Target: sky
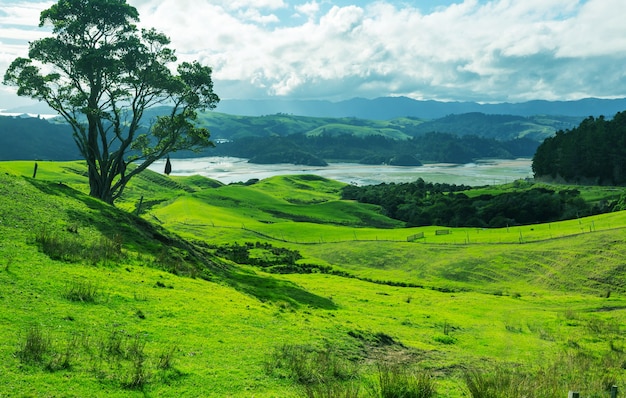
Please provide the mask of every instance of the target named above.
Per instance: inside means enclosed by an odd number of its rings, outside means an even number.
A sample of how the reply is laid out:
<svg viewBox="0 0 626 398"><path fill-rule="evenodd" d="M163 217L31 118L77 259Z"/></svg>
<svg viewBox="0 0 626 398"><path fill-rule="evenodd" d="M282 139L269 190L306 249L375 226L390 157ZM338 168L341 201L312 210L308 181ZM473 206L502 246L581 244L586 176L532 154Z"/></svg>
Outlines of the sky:
<svg viewBox="0 0 626 398"><path fill-rule="evenodd" d="M622 0L353 0L126 0L139 11L141 27L153 27L169 36L180 60L195 60L212 67L215 92L223 99L322 99L336 101L358 97L404 96L422 100L495 102L522 102L530 100L574 100L584 98L626 98L626 12ZM0 0L0 70L1 76L14 58L27 55L28 43L49 33L38 27L39 13L54 3L49 1ZM0 85L0 109L20 105L26 101L17 97L13 88Z"/></svg>

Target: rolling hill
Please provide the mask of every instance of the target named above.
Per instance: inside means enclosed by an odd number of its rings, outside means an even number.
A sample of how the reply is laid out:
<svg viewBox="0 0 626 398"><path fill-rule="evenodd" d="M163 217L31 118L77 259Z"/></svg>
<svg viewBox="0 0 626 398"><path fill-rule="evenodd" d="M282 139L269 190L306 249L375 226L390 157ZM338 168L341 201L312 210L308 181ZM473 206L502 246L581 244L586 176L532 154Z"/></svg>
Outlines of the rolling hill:
<svg viewBox="0 0 626 398"><path fill-rule="evenodd" d="M626 293L623 242L626 237L626 213L621 212L564 222L502 229L398 228L396 222L381 215L375 206L340 200L341 183L310 176L286 176L263 180L254 185L224 185L197 176L171 178L146 171L134 180L115 209L87 196L83 162L41 162L37 179L30 178L33 162L0 162L0 325L0 394L10 396L54 395L124 397L132 396L191 397L297 397L326 396L383 397L383 380L396 380L399 389L417 385L429 388L429 397L465 397L480 382L506 396L529 395L558 398L575 389L590 395L602 395L607 384L626 385L622 324L626 321ZM601 198L602 189L587 193Z"/></svg>
<svg viewBox="0 0 626 398"><path fill-rule="evenodd" d="M475 114L454 115L431 121L406 117L388 120L375 120L351 118L319 118L281 114L255 117L236 116L212 112L200 114L199 123L209 129L214 140L231 144L197 153L178 153L177 156L190 157L224 155L248 158L267 152L261 148L275 148L280 154L270 154L264 162L278 163L310 158L319 164L326 160L343 159L353 161L383 157L385 161L406 154L408 140L417 139L410 155L420 154L419 160L465 163L475 157L531 157L542 139L553 135L559 129L574 128L578 122L576 118L551 116L533 117ZM81 159L72 138L70 129L63 124L49 122L43 119L0 116L0 160L40 159L45 160L66 160ZM430 146L437 140L441 141L440 147L463 147L463 154L455 160L454 155ZM460 137L471 136L496 141L492 143L464 141ZM166 109L157 108L146 113L146 120L150 120ZM362 150L350 152L355 148L354 142L344 142L346 138L364 141L355 146L361 146ZM278 138L283 138L282 147L267 142ZM501 146L487 154L480 150L490 146ZM432 133L446 133L449 137L437 136L440 138L426 137ZM386 144L380 139L389 140Z"/></svg>

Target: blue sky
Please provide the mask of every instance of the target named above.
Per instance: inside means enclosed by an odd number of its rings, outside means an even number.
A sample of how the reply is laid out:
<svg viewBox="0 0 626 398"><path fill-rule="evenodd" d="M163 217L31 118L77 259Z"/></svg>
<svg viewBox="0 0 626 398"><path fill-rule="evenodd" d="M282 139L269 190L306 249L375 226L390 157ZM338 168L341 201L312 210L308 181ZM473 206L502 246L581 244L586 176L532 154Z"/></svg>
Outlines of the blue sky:
<svg viewBox="0 0 626 398"><path fill-rule="evenodd" d="M196 60L213 67L216 93L225 99L295 98L339 100L357 97L406 96L417 99L453 101L516 102L538 99L571 100L589 97L609 98L626 97L626 27L623 0L419 0L407 1L386 0L368 1L342 0L127 0L139 10L142 26L154 27L168 35L181 60ZM27 41L42 37L46 32L36 28L39 13L53 2L0 0L0 72L4 71L13 58L27 55ZM0 109L21 103L9 87L0 87Z"/></svg>

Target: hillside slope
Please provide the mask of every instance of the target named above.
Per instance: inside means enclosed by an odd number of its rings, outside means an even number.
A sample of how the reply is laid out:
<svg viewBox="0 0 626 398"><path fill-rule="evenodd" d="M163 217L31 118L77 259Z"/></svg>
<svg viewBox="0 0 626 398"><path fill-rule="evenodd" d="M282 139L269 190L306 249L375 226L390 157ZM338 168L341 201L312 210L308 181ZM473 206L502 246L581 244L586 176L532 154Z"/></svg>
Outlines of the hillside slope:
<svg viewBox="0 0 626 398"><path fill-rule="evenodd" d="M309 392L360 386L358 397L371 397L367 386L376 385L381 364L390 363L431 376L440 397L467 397L463 369L486 370L485 363L500 363L531 375L555 375L554 396L559 398L573 388L600 395L604 380L626 386L621 325L626 321L625 272L623 265L624 214L513 230L456 230L437 235L438 226L421 229L373 228L383 220L374 207L338 200L340 183L309 176L291 176L264 180L253 186L224 186L200 177L172 178L149 172L140 174L117 209L87 197L83 163L41 163L37 179L30 179L32 162L2 162L0 166L0 328L0 395L14 396L173 397L304 397ZM310 379L323 359L344 369L359 369L346 378ZM426 242L406 242L406 234L425 233ZM298 374L289 354L298 355ZM136 208L143 195L145 207Z"/></svg>

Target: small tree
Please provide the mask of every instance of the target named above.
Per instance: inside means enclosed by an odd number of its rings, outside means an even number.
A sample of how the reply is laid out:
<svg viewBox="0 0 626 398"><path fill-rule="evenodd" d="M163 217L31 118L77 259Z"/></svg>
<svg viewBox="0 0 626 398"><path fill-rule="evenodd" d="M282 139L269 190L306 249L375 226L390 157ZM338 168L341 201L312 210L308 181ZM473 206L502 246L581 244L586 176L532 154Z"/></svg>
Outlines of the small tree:
<svg viewBox="0 0 626 398"><path fill-rule="evenodd" d="M121 195L128 181L155 161L174 151L183 150L196 150L213 145L208 130L195 125L198 110L213 109L219 100L213 89L211 69L196 62L183 62L178 65L176 74L167 67L176 61L174 51L168 48L170 41L165 35L152 29L139 31L135 24L139 20L138 11L123 0L60 0L41 13L39 27L51 23L53 36L30 42L28 58L16 58L5 73L4 84L17 86L17 94L43 101L60 114L72 127L74 140L87 163L91 195L111 204ZM168 112L149 121L147 125L141 124L144 111L158 104L169 105ZM137 167L126 169L129 162L135 162Z"/></svg>

